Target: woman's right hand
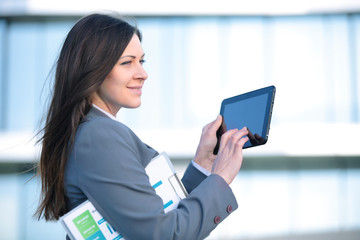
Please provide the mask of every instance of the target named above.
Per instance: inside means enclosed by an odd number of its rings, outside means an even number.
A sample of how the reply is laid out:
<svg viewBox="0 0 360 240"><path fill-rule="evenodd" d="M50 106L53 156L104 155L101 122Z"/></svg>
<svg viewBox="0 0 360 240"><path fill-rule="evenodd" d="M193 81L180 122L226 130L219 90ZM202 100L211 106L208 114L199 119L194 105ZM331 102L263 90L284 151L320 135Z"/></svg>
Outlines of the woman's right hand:
<svg viewBox="0 0 360 240"><path fill-rule="evenodd" d="M240 130L234 129L228 131L222 135L219 150L216 158L213 165L212 170L212 174L216 174L220 176L229 184L232 182L238 173L242 164L243 158L242 154L242 150L244 145L249 139L246 135L249 133L246 127L245 127Z"/></svg>

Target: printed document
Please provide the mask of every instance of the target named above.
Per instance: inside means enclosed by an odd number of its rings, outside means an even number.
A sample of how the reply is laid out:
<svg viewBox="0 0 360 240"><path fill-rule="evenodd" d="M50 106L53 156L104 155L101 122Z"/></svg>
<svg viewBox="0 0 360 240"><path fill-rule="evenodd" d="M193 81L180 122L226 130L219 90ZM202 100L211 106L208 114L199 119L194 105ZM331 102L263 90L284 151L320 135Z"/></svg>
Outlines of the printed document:
<svg viewBox="0 0 360 240"><path fill-rule="evenodd" d="M59 219L69 236L73 240L116 240L120 239L124 240L124 237L115 230L101 215L95 208L91 202L88 200L83 203ZM145 169L149 177L150 183L157 193L163 200L164 208L165 213L174 209L176 209L181 199L186 197L187 193L182 183L178 177L174 168L167 154L164 152L153 158Z"/></svg>

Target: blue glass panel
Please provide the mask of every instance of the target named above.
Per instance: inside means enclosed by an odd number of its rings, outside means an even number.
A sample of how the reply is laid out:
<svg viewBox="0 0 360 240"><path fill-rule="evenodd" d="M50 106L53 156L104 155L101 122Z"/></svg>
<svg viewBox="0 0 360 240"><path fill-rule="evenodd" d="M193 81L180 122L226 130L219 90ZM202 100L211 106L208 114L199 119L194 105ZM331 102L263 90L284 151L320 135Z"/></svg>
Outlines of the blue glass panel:
<svg viewBox="0 0 360 240"><path fill-rule="evenodd" d="M39 97L36 93L36 80L46 77L41 73L40 68L44 61L42 54L43 52L44 40L42 33L43 31L39 23L29 22L31 23L11 23L9 31L9 57L8 62L9 66L8 83L8 100L9 106L6 118L7 126L8 130L32 130L36 123L36 113L38 108L41 107L35 102Z"/></svg>
<svg viewBox="0 0 360 240"><path fill-rule="evenodd" d="M4 119L6 106L5 99L5 93L4 89L5 81L5 68L6 66L4 61L3 63L3 60L5 56L5 52L6 46L5 47L6 42L5 37L6 39L6 21L4 20L0 20L0 130L3 130L5 126L4 125Z"/></svg>

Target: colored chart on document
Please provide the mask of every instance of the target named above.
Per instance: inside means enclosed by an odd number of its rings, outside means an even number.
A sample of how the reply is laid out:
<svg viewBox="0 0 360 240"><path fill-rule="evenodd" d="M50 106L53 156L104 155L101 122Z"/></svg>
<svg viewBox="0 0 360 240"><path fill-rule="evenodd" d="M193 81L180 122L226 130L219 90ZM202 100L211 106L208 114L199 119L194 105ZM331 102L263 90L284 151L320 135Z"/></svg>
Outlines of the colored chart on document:
<svg viewBox="0 0 360 240"><path fill-rule="evenodd" d="M87 200L69 213L60 219L68 234L71 239L92 240L109 240L107 239L116 240L124 240L124 238L106 221L95 208L91 202Z"/></svg>

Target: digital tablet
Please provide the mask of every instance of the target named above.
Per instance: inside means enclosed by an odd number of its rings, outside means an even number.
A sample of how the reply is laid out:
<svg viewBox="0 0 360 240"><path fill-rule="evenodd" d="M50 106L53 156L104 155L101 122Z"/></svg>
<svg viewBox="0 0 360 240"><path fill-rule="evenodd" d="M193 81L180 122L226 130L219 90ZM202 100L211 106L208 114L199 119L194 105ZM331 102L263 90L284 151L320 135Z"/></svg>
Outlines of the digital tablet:
<svg viewBox="0 0 360 240"><path fill-rule="evenodd" d="M274 100L276 90L274 86L270 86L229 98L225 99L222 101L220 113L223 118L222 124L217 132L217 144L214 150L214 154L217 154L220 144L221 135L231 129L240 129L247 126L249 133L248 135L249 139L245 144L243 148L248 148L265 144L267 142Z"/></svg>

